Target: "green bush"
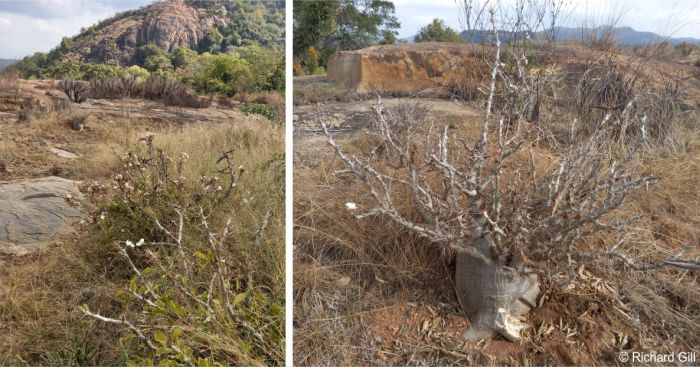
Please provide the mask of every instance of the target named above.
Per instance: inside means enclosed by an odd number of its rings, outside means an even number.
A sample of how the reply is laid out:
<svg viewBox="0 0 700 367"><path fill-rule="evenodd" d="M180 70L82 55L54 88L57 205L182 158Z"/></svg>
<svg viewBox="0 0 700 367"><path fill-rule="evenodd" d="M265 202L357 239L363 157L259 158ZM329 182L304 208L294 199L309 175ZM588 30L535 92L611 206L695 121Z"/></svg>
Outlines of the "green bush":
<svg viewBox="0 0 700 367"><path fill-rule="evenodd" d="M186 47L182 46L178 46L173 52L171 57L172 65L176 68L184 67L188 65L193 60L198 56L197 52Z"/></svg>
<svg viewBox="0 0 700 367"><path fill-rule="evenodd" d="M285 85L285 71L284 56L282 52L272 49L266 49L255 45L250 46L235 48L234 52L249 63L252 72L253 78L252 90L247 91L275 90L283 90Z"/></svg>
<svg viewBox="0 0 700 367"><path fill-rule="evenodd" d="M228 54L220 54L218 55L212 55L206 63L204 71L199 82L200 90L207 93L224 93L229 96L231 96L238 92L252 90L254 85L254 76L248 61L236 57Z"/></svg>
<svg viewBox="0 0 700 367"><path fill-rule="evenodd" d="M212 53L219 52L221 48L222 41L224 40L224 37L217 28L210 29L202 40L199 45L199 51L203 53L204 52L208 52Z"/></svg>
<svg viewBox="0 0 700 367"><path fill-rule="evenodd" d="M261 115L272 121L277 121L277 115L276 111L274 107L266 104L260 103L249 103L243 107L241 111L247 115L252 114L256 114Z"/></svg>
<svg viewBox="0 0 700 367"><path fill-rule="evenodd" d="M167 55L163 54L159 54L155 55L151 55L146 58L143 65L145 69L151 72L165 71L172 70L173 66L170 59Z"/></svg>

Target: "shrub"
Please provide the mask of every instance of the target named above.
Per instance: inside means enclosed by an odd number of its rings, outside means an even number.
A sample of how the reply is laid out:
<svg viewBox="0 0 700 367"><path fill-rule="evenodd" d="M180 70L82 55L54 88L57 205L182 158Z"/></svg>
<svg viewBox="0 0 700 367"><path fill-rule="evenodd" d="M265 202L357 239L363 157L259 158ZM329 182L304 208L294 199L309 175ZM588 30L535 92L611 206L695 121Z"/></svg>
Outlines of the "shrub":
<svg viewBox="0 0 700 367"><path fill-rule="evenodd" d="M144 68L151 72L164 71L171 70L173 67L171 62L167 55L160 54L156 55L152 55L147 57L144 62Z"/></svg>
<svg viewBox="0 0 700 367"><path fill-rule="evenodd" d="M58 85L61 90L66 94L70 101L77 103L81 103L85 100L87 88L84 82L78 81L71 79L63 79Z"/></svg>
<svg viewBox="0 0 700 367"><path fill-rule="evenodd" d="M282 52L274 49L266 49L255 45L253 46L241 47L234 49L234 52L240 55L240 58L247 61L251 70L253 79L252 85L245 91L276 90L284 90L285 86L285 73L284 56Z"/></svg>
<svg viewBox="0 0 700 367"><path fill-rule="evenodd" d="M260 103L250 103L245 106L241 111L245 113L246 115L251 114L256 114L261 115L272 121L277 120L277 115L276 111L274 107L266 104Z"/></svg>
<svg viewBox="0 0 700 367"><path fill-rule="evenodd" d="M215 28L211 28L207 33L202 41L200 41L199 47L199 51L203 53L204 52L208 52L213 53L221 51L221 44L224 39L223 35L219 31L219 30Z"/></svg>
<svg viewBox="0 0 700 367"><path fill-rule="evenodd" d="M187 47L182 46L178 46L173 52L171 57L172 65L176 68L187 66L191 62L198 56L196 51L192 50Z"/></svg>
<svg viewBox="0 0 700 367"><path fill-rule="evenodd" d="M211 105L211 100L199 96L193 89L188 86L173 79L164 78L157 76L152 76L144 81L140 81L136 78L132 76L123 76L118 79L101 79L91 81L89 85L89 93L92 98L98 99L143 98L162 102L166 105L195 108L205 108Z"/></svg>
<svg viewBox="0 0 700 367"><path fill-rule="evenodd" d="M308 53L307 51L308 56L305 64L308 72L308 74L315 74L319 66L319 61L318 59L319 57L317 49L312 46L308 48Z"/></svg>
<svg viewBox="0 0 700 367"><path fill-rule="evenodd" d="M126 74L133 77L138 81L140 81L144 80L150 76L149 71L137 65L132 65L125 70Z"/></svg>
<svg viewBox="0 0 700 367"><path fill-rule="evenodd" d="M463 42L463 40L459 33L445 24L443 20L436 18L431 23L421 28L415 38L415 42Z"/></svg>
<svg viewBox="0 0 700 367"><path fill-rule="evenodd" d="M218 55L213 55L206 65L204 72L200 80L200 90L209 93L215 93L219 92L231 96L240 91L245 91L253 89L254 77L249 62L227 54L222 54Z"/></svg>
<svg viewBox="0 0 700 367"><path fill-rule="evenodd" d="M220 176L202 177L198 182L185 178L189 158L185 153L174 159L152 145L152 139L146 139L146 152L141 155L132 152L123 158L125 170L113 180L118 193L116 200L102 207L106 218L100 225L102 236L113 244L131 272L131 279L118 296L127 312L115 316L98 314L83 306L82 311L88 317L122 326L125 330L120 342L128 349L129 365L186 365L209 366L244 365L283 365L283 303L266 286L255 286L263 280L256 278L247 266L255 267L255 260L247 265L240 261L240 242L250 242L250 251L259 251L265 236L270 217L269 213L258 219L257 228L243 228L227 214L239 212L241 203L235 192L244 170L236 167L230 154L226 153L211 167Z"/></svg>

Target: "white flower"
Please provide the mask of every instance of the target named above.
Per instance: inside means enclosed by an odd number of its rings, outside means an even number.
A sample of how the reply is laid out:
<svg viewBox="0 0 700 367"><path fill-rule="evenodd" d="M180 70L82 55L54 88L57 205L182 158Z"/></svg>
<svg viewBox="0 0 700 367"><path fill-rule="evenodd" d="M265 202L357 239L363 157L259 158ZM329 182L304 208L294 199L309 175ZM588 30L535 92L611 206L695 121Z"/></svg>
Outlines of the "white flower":
<svg viewBox="0 0 700 367"><path fill-rule="evenodd" d="M134 243L128 240L125 243L127 247L133 248L135 247Z"/></svg>
<svg viewBox="0 0 700 367"><path fill-rule="evenodd" d="M143 238L139 240L135 245L137 247L139 247L143 245L145 241L144 240Z"/></svg>
<svg viewBox="0 0 700 367"><path fill-rule="evenodd" d="M100 216L100 220L105 220L106 218L106 216L104 212L102 212Z"/></svg>
<svg viewBox="0 0 700 367"><path fill-rule="evenodd" d="M353 202L349 202L345 203L345 205L348 210L356 210L357 208L357 204Z"/></svg>

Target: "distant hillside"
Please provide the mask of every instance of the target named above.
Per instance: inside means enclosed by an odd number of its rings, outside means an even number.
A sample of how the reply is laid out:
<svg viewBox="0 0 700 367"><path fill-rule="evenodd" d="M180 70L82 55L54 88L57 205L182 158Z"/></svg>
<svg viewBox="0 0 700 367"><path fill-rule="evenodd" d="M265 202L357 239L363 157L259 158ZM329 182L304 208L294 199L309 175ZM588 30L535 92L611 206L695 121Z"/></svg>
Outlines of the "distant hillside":
<svg viewBox="0 0 700 367"><path fill-rule="evenodd" d="M62 58L75 58L80 61L113 65L127 65L138 64L137 51L140 46L153 44L169 52L180 46L200 51L223 51L228 47L255 44L267 47L276 45L282 47L284 40L284 1L269 1L261 2L214 0L166 0L135 10L124 12L84 30L77 36L65 40L59 47Z"/></svg>
<svg viewBox="0 0 700 367"><path fill-rule="evenodd" d="M254 2L250 1L210 0L166 0L155 2L148 6L123 12L87 28L83 28L78 35L71 37L64 37L60 44L48 53L37 53L31 59L26 61L42 65L69 60L74 60L79 62L120 66L143 65L143 57L139 57L139 47L153 45L169 53L181 46L200 52L224 52L231 48L242 46L257 45L267 48L281 48L284 44L284 0Z"/></svg>
<svg viewBox="0 0 700 367"><path fill-rule="evenodd" d="M612 29L615 36L615 41L621 44L629 46L643 46L659 42L666 41L672 44L688 43L700 45L700 39L686 37L682 38L664 37L652 32L637 31L630 27L620 27ZM555 27L555 37L557 41L568 42L572 42L581 41L585 35L598 34L602 34L607 29L604 27L598 27L594 29L588 28Z"/></svg>
<svg viewBox="0 0 700 367"><path fill-rule="evenodd" d="M615 41L623 45L630 46L643 46L654 43L666 41L673 45L684 43L700 45L700 39L688 37L669 38L661 36L652 32L637 31L630 27L612 28L615 35ZM601 26L594 29L590 28L554 27L555 39L559 42L579 42L593 34L602 34L606 28ZM466 40L472 40L477 43L491 39L492 35L491 31L475 30L470 32L466 31L461 32L461 36ZM509 32L499 31L499 37L502 41L506 41L515 36L520 37L526 36L525 32L521 32L516 34ZM529 35L533 38L540 38L544 36L546 32L537 32L539 33ZM413 42L415 36L410 36L402 39L408 42Z"/></svg>
<svg viewBox="0 0 700 367"><path fill-rule="evenodd" d="M153 77L177 80L204 94L222 93L231 96L237 93L265 90L281 90L284 86L284 1L216 0L167 0L155 2L151 5L117 14L90 27L82 29L77 36L64 37L59 45L47 53L37 52L2 70L3 73L19 72L23 78L96 80L128 76L140 81Z"/></svg>
<svg viewBox="0 0 700 367"><path fill-rule="evenodd" d="M19 60L13 59L0 59L0 69L2 69L17 62Z"/></svg>

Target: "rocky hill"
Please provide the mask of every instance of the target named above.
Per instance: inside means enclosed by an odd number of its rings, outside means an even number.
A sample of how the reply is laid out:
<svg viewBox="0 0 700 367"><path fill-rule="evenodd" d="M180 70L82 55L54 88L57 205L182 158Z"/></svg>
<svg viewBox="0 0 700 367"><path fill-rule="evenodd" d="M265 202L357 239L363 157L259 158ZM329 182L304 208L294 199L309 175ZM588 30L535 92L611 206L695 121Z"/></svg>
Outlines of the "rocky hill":
<svg viewBox="0 0 700 367"><path fill-rule="evenodd" d="M155 2L151 5L122 13L83 30L75 37L65 38L59 46L48 54L49 59L75 59L84 62L124 66L138 64L137 51L139 47L149 44L154 44L170 53L180 45L197 51L225 51L227 47L256 44L266 47L284 44L284 1L253 2L214 0L207 1L195 0L167 0Z"/></svg>

